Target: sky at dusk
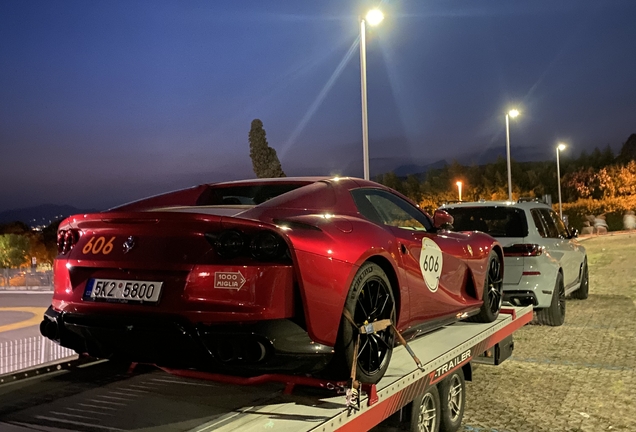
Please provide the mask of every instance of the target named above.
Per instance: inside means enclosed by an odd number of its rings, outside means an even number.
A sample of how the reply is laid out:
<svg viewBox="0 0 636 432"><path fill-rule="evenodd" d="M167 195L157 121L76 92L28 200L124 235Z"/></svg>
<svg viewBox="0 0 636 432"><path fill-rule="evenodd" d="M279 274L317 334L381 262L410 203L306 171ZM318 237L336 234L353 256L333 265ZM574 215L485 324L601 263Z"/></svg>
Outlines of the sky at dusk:
<svg viewBox="0 0 636 432"><path fill-rule="evenodd" d="M569 146L564 158L610 144L616 153L636 127L636 0L465 0L355 1L351 0L227 1L69 1L1 0L0 5L0 211L48 203L103 209L145 196L202 183L255 177L249 156L248 133L252 119L262 119L270 146L276 150L287 175L363 175L359 46L359 19L370 7L380 5L387 18L367 33L369 138L372 176L406 163L422 164L480 154L505 146L505 111L516 106L522 114L511 123L512 156L533 153L544 160L553 156L556 143L564 140Z"/></svg>

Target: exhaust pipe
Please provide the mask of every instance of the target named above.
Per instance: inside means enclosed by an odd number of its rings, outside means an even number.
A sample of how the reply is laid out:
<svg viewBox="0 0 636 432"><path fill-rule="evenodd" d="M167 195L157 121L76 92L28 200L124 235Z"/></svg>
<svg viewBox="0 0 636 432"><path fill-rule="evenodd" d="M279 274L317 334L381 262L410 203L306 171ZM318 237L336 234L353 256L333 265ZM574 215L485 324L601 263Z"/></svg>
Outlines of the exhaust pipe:
<svg viewBox="0 0 636 432"><path fill-rule="evenodd" d="M40 331L43 336L55 341L59 341L59 330L57 322L46 318L40 323Z"/></svg>
<svg viewBox="0 0 636 432"><path fill-rule="evenodd" d="M259 340L255 339L249 339L244 342L241 350L241 354L240 359L248 363L258 363L264 360L267 354L267 351L265 347Z"/></svg>
<svg viewBox="0 0 636 432"><path fill-rule="evenodd" d="M256 338L251 337L237 340L221 339L216 342L214 352L217 359L224 363L236 363L253 364L261 362L266 359L268 352L265 345Z"/></svg>

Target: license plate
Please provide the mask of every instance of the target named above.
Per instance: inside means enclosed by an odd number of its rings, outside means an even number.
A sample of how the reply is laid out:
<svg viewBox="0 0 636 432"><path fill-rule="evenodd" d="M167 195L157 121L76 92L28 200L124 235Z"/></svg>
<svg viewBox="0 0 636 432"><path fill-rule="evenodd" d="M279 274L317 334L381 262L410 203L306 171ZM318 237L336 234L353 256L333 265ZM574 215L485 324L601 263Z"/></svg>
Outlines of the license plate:
<svg viewBox="0 0 636 432"><path fill-rule="evenodd" d="M84 299L96 301L131 302L136 303L157 303L160 296L163 282L150 281L128 280L94 279L89 279L84 295Z"/></svg>

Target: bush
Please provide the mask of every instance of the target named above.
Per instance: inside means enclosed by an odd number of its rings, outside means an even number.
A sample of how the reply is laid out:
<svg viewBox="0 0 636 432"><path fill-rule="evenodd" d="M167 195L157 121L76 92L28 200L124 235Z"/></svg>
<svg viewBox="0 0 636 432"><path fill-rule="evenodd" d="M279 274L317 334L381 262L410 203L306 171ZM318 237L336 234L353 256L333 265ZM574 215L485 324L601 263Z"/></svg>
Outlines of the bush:
<svg viewBox="0 0 636 432"><path fill-rule="evenodd" d="M581 230L585 220L585 215L593 215L598 216L604 213L610 231L623 230L623 216L626 211L636 209L636 196L626 196L622 197L607 198L602 200L586 199L580 199L575 202L562 204L563 210L563 214L568 216L569 225ZM558 212L558 204L552 207Z"/></svg>

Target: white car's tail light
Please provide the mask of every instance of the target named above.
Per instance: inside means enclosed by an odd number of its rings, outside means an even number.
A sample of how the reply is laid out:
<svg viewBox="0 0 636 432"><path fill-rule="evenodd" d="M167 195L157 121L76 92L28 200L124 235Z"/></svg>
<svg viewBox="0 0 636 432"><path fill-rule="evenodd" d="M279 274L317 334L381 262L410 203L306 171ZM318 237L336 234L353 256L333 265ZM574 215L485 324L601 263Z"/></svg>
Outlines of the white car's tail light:
<svg viewBox="0 0 636 432"><path fill-rule="evenodd" d="M504 256L513 257L531 257L538 256L542 255L544 251L544 247L540 245L536 244L515 244L503 248Z"/></svg>

